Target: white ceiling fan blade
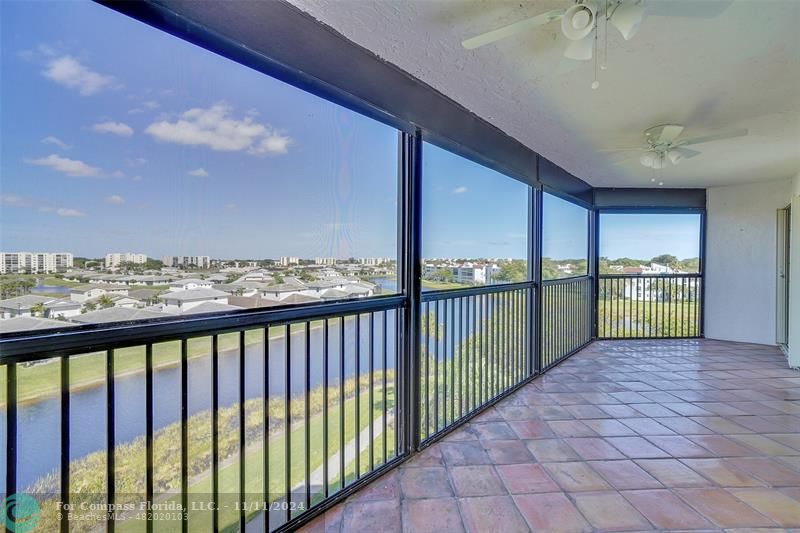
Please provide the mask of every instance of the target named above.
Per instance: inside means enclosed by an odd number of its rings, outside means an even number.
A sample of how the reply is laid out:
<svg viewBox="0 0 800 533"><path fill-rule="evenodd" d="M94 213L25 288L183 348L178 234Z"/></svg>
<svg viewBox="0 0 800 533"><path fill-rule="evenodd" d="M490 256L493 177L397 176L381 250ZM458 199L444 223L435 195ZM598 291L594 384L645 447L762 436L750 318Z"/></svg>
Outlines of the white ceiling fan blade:
<svg viewBox="0 0 800 533"><path fill-rule="evenodd" d="M594 31L582 39L574 41L570 41L564 53L564 56L570 59L579 60L590 60L593 54L594 40Z"/></svg>
<svg viewBox="0 0 800 533"><path fill-rule="evenodd" d="M717 0L683 1L661 0L655 1L647 1L648 15L653 16L700 18L712 18L718 16L728 8L733 2L733 0Z"/></svg>
<svg viewBox="0 0 800 533"><path fill-rule="evenodd" d="M610 21L613 26L619 31L625 40L629 40L637 34L647 15L647 6L644 0L623 0L623 2L613 9Z"/></svg>
<svg viewBox="0 0 800 533"><path fill-rule="evenodd" d="M687 148L677 147L678 148L673 148L668 151L667 155L670 161L673 165L677 165L682 161L700 154L701 152Z"/></svg>
<svg viewBox="0 0 800 533"><path fill-rule="evenodd" d="M680 135L684 129L684 127L679 125L665 125L662 129L657 140L656 139L656 144L669 144L673 142Z"/></svg>
<svg viewBox="0 0 800 533"><path fill-rule="evenodd" d="M462 46L467 49L475 49L512 36L524 31L540 26L544 25L563 16L565 9L559 9L544 13L540 15L522 20L509 25L462 41Z"/></svg>
<svg viewBox="0 0 800 533"><path fill-rule="evenodd" d="M744 136L748 135L748 131L745 127L739 129L731 130L705 136L691 138L680 141L679 145L682 146L689 145L693 145L715 141L722 140Z"/></svg>

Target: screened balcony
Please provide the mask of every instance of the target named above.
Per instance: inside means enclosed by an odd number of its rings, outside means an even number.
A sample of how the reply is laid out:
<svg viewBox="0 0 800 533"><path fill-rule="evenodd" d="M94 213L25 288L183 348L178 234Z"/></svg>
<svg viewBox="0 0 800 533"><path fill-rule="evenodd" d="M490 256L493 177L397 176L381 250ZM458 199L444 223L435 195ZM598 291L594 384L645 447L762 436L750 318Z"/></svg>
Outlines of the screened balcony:
<svg viewBox="0 0 800 533"><path fill-rule="evenodd" d="M610 128L623 127L599 111L579 73L548 62L570 85L560 84L461 49L456 35L474 30L457 7L423 3L187 2L161 1L3 4L3 121L0 341L0 520L6 531L614 531L800 528L799 249L800 184L790 146L794 122L760 132L727 153L737 168L682 167L658 177L634 162L581 159L573 104ZM759 71L777 92L768 114L795 117L797 68ZM648 121L665 112L605 87L597 96L620 113L630 105ZM564 96L557 106L519 96L539 83ZM726 32L750 12L737 5L699 18L720 17ZM773 23L800 14L789 0L764 9ZM782 25L752 42L791 42L797 35ZM628 70L608 68L609 86L632 80ZM614 147L599 144L591 124L584 124L596 157ZM746 165L732 153L768 154L770 161ZM446 46L422 49L437 27ZM765 174L761 182L746 181L742 169ZM548 121L540 109L562 110ZM498 85L480 89L495 72ZM362 18L370 33L349 24Z"/></svg>

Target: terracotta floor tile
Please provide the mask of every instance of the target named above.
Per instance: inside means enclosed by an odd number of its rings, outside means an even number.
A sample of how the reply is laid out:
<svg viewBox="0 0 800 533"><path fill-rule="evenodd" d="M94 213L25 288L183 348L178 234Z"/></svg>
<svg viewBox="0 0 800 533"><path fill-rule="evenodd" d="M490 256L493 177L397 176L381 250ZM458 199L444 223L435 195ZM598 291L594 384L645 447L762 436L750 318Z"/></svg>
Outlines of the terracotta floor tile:
<svg viewBox="0 0 800 533"><path fill-rule="evenodd" d="M730 489L732 494L775 522L784 527L796 528L800 527L800 505L798 505L798 501L774 489Z"/></svg>
<svg viewBox="0 0 800 533"><path fill-rule="evenodd" d="M578 493L573 496L576 506L593 527L601 531L626 531L650 529L650 524L634 507L617 492L603 492L601 493Z"/></svg>
<svg viewBox="0 0 800 533"><path fill-rule="evenodd" d="M516 421L510 421L509 424L513 431L514 432L512 438L527 439L547 438L555 436L547 422L543 420L533 419L532 420Z"/></svg>
<svg viewBox="0 0 800 533"><path fill-rule="evenodd" d="M506 421L519 420L529 420L538 418L538 415L533 407L526 405L519 406L515 405L496 407L496 409Z"/></svg>
<svg viewBox="0 0 800 533"><path fill-rule="evenodd" d="M688 467L675 459L646 459L642 460L637 460L636 463L654 477L666 487L702 487L711 485L711 483Z"/></svg>
<svg viewBox="0 0 800 533"><path fill-rule="evenodd" d="M543 469L541 465L535 464L518 464L514 465L499 465L496 467L499 475L509 492L513 494L541 492L552 492L559 491L559 488L547 474Z"/></svg>
<svg viewBox="0 0 800 533"><path fill-rule="evenodd" d="M456 496L463 497L468 497L498 495L508 494L501 480L497 474L493 466L487 465L480 465L478 466L467 466L453 467L449 468Z"/></svg>
<svg viewBox="0 0 800 533"><path fill-rule="evenodd" d="M457 499L452 498L437 499L405 500L402 504L403 531L409 533L428 533L451 532L455 533L464 531Z"/></svg>
<svg viewBox="0 0 800 533"><path fill-rule="evenodd" d="M631 460L622 460L620 461L593 461L588 464L617 490L645 489L662 488L662 484Z"/></svg>
<svg viewBox="0 0 800 533"><path fill-rule="evenodd" d="M670 457L668 454L642 437L609 437L605 440L619 450L626 456L633 459L642 458L647 458Z"/></svg>
<svg viewBox="0 0 800 533"><path fill-rule="evenodd" d="M658 403L645 403L643 404L630 404L630 407L634 408L648 417L674 417L678 414Z"/></svg>
<svg viewBox="0 0 800 533"><path fill-rule="evenodd" d="M704 457L709 457L713 455L710 451L689 440L681 436L675 435L673 436L652 436L646 437L649 441L663 450L673 457L677 458Z"/></svg>
<svg viewBox="0 0 800 533"><path fill-rule="evenodd" d="M708 416L701 416L699 417L691 417L691 419L719 434L731 434L752 433L752 431L725 418Z"/></svg>
<svg viewBox="0 0 800 533"><path fill-rule="evenodd" d="M724 489L716 488L685 488L683 489L675 489L675 492L691 506L720 527L726 528L733 527L764 527L775 526L776 524L740 501Z"/></svg>
<svg viewBox="0 0 800 533"><path fill-rule="evenodd" d="M517 437L507 422L487 422L485 423L474 423L469 425L471 430L480 440L494 440L513 439Z"/></svg>
<svg viewBox="0 0 800 533"><path fill-rule="evenodd" d="M684 459L682 462L699 474L710 480L717 485L721 487L759 487L765 484L754 477L727 467L722 459L718 458L712 458L710 459Z"/></svg>
<svg viewBox="0 0 800 533"><path fill-rule="evenodd" d="M615 419L593 419L591 420L582 420L583 423L602 437L619 436L633 436L637 434L631 429Z"/></svg>
<svg viewBox="0 0 800 533"><path fill-rule="evenodd" d="M606 412L593 405L569 405L564 408L573 415L577 419L597 419L608 418L609 416Z"/></svg>
<svg viewBox="0 0 800 533"><path fill-rule="evenodd" d="M400 486L399 481L400 469L389 472L379 478L363 489L359 491L351 497L351 501L395 500L400 497Z"/></svg>
<svg viewBox="0 0 800 533"><path fill-rule="evenodd" d="M482 442L493 464L508 464L529 463L536 462L523 441L519 440L491 440Z"/></svg>
<svg viewBox="0 0 800 533"><path fill-rule="evenodd" d="M712 413L694 404L686 402L672 403L667 402L662 404L665 407L683 416L712 416Z"/></svg>
<svg viewBox="0 0 800 533"><path fill-rule="evenodd" d="M612 417L617 418L628 418L641 417L642 415L640 412L626 405L610 404L612 405L598 405L597 407L604 411Z"/></svg>
<svg viewBox="0 0 800 533"><path fill-rule="evenodd" d="M462 515L462 518L467 530L472 533L483 533L495 531L503 531L503 533L528 533L529 529L525 521L510 496L488 496L490 497L462 498L458 500Z"/></svg>
<svg viewBox="0 0 800 533"><path fill-rule="evenodd" d="M627 418L620 421L638 434L643 436L660 435L674 435L675 433L668 428L649 418Z"/></svg>
<svg viewBox="0 0 800 533"><path fill-rule="evenodd" d="M342 531L364 531L401 532L401 525L400 508L396 501L372 501L370 502L355 502L346 504L342 519Z"/></svg>
<svg viewBox="0 0 800 533"><path fill-rule="evenodd" d="M420 452L403 464L404 467L420 467L443 466L444 464L439 445L433 445Z"/></svg>
<svg viewBox="0 0 800 533"><path fill-rule="evenodd" d="M471 465L490 464L491 460L480 442L463 442L443 443L437 444L440 448L445 464L449 466L460 466Z"/></svg>
<svg viewBox="0 0 800 533"><path fill-rule="evenodd" d="M729 435L730 438L765 455L772 456L787 456L800 455L800 451L771 439L762 435L752 434L742 434L740 435Z"/></svg>
<svg viewBox="0 0 800 533"><path fill-rule="evenodd" d="M553 480L554 479L566 492L589 491L601 491L611 489L610 485L586 463L582 462L573 462L569 463L547 463L542 465Z"/></svg>
<svg viewBox="0 0 800 533"><path fill-rule="evenodd" d="M539 419L546 420L558 420L573 419L572 415L564 407L556 405L536 405L532 407Z"/></svg>
<svg viewBox="0 0 800 533"><path fill-rule="evenodd" d="M676 433L682 435L694 435L713 434L713 431L706 427L686 417L659 417L653 419L672 430Z"/></svg>
<svg viewBox="0 0 800 533"><path fill-rule="evenodd" d="M747 456L755 454L753 450L740 444L735 442L727 437L722 435L700 435L696 436L688 436L687 438L695 443L704 447L718 457L728 457Z"/></svg>
<svg viewBox="0 0 800 533"><path fill-rule="evenodd" d="M526 445L538 462L557 462L578 460L579 458L573 449L562 440L558 439L541 439L525 441Z"/></svg>
<svg viewBox="0 0 800 533"><path fill-rule="evenodd" d="M585 460L601 460L624 459L625 457L614 447L601 438L590 438L570 438L564 439L570 447L572 447L581 458Z"/></svg>
<svg viewBox="0 0 800 533"><path fill-rule="evenodd" d="M786 487L800 486L800 472L774 458L756 457L739 457L725 459L725 464L733 469L741 471L762 480L775 487L788 486Z"/></svg>
<svg viewBox="0 0 800 533"><path fill-rule="evenodd" d="M768 434L765 436L775 441L790 447L796 450L800 451L800 434L796 433L792 434L789 433L785 434Z"/></svg>
<svg viewBox="0 0 800 533"><path fill-rule="evenodd" d="M546 494L515 495L514 500L520 512L527 522L532 531L536 531L560 533L587 532L592 531L592 527L576 509L570 500L562 493L550 493Z"/></svg>
<svg viewBox="0 0 800 533"><path fill-rule="evenodd" d="M400 477L400 485L403 498L432 498L452 496L453 494L448 475L446 469L442 467L425 467L423 468L401 468Z"/></svg>
<svg viewBox="0 0 800 533"><path fill-rule="evenodd" d="M676 496L667 490L647 490L645 491L625 491L621 493L629 502L657 528L662 529L688 529L713 528L713 525Z"/></svg>
<svg viewBox="0 0 800 533"><path fill-rule="evenodd" d="M301 533L339 533L341 529L341 525L345 504L339 504L326 511L323 515L319 516L298 530Z"/></svg>
<svg viewBox="0 0 800 533"><path fill-rule="evenodd" d="M595 437L598 435L581 421L575 420L560 420L558 421L548 421L547 423L553 432L560 437Z"/></svg>

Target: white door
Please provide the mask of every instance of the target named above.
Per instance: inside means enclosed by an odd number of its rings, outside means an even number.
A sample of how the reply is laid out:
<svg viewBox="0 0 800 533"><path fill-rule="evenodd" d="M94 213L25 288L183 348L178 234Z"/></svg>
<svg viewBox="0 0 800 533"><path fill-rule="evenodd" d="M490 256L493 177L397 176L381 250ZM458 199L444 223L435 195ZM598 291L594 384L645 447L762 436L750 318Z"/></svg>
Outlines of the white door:
<svg viewBox="0 0 800 533"><path fill-rule="evenodd" d="M789 268L790 256L789 252L790 240L791 211L789 206L778 210L777 231L777 289L776 340L779 345L788 346L789 310Z"/></svg>

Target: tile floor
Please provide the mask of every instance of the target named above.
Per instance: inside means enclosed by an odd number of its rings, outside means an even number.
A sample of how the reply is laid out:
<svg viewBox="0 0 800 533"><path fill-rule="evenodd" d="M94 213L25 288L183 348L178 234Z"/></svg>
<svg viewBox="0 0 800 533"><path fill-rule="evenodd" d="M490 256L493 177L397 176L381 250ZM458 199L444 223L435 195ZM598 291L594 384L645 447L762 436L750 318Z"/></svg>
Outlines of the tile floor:
<svg viewBox="0 0 800 533"><path fill-rule="evenodd" d="M775 348L710 340L684 341L598 341L305 526L304 532L433 532L460 531L505 533L539 531L750 530L757 528L800 531L800 373L787 368L785 359Z"/></svg>

